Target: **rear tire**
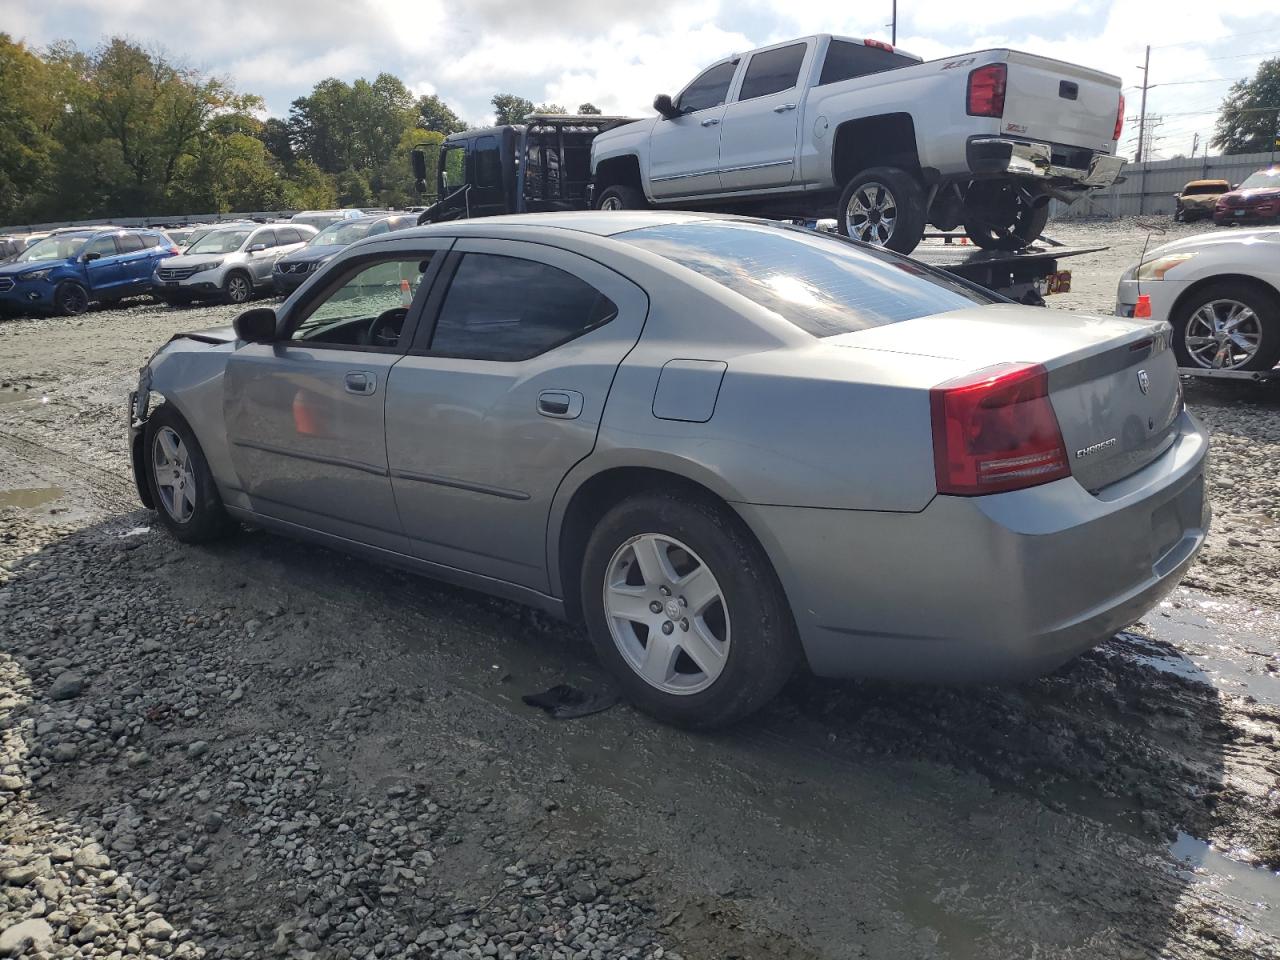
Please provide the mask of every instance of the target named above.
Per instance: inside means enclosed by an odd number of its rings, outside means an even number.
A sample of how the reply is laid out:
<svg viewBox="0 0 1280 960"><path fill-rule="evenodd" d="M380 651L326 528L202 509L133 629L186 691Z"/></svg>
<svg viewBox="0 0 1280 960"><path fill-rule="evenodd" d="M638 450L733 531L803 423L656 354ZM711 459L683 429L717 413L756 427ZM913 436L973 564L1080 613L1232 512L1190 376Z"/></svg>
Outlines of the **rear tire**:
<svg viewBox="0 0 1280 960"><path fill-rule="evenodd" d="M75 281L68 280L62 282L55 291L54 300L56 311L63 316L77 316L87 312L89 305L89 297L88 292L83 285Z"/></svg>
<svg viewBox="0 0 1280 960"><path fill-rule="evenodd" d="M1173 348L1180 367L1250 371L1271 370L1280 360L1280 295L1256 282L1223 280L1208 284L1177 304L1170 319L1173 327Z"/></svg>
<svg viewBox="0 0 1280 960"><path fill-rule="evenodd" d="M634 187L623 185L614 185L603 191L597 203L597 209L611 211L648 208L648 203L642 191Z"/></svg>
<svg viewBox="0 0 1280 960"><path fill-rule="evenodd" d="M925 196L922 187L910 173L894 167L875 167L864 171L849 181L842 192L836 211L837 228L840 235L902 253L910 253L922 240L926 224Z"/></svg>
<svg viewBox="0 0 1280 960"><path fill-rule="evenodd" d="M1041 236L1049 218L1049 201L1029 204L1015 184L998 181L980 181L971 185L966 196L963 224L966 235L977 245L986 249L1005 250L1017 250L1029 245Z"/></svg>
<svg viewBox="0 0 1280 960"><path fill-rule="evenodd" d="M227 303L235 305L242 305L252 299L254 291L253 283L249 275L242 271L236 270L229 273L223 283L223 297Z"/></svg>
<svg viewBox="0 0 1280 960"><path fill-rule="evenodd" d="M226 513L203 451L185 418L167 403L154 409L146 425L143 452L148 486L159 522L177 539L186 543L201 543L224 537L236 529L238 525Z"/></svg>
<svg viewBox="0 0 1280 960"><path fill-rule="evenodd" d="M615 506L600 520L587 543L581 573L582 608L594 647L631 702L658 720L685 727L709 729L732 723L763 707L789 679L801 656L790 609L769 559L736 514L709 499L675 493L656 492L628 498Z"/></svg>

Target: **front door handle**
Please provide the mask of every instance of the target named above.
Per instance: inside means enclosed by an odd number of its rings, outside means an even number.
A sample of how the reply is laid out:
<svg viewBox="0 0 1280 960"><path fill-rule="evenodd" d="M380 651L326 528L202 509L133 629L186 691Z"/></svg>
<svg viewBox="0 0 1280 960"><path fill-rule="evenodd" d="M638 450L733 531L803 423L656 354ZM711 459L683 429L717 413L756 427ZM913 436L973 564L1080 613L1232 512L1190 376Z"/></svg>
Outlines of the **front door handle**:
<svg viewBox="0 0 1280 960"><path fill-rule="evenodd" d="M787 111L796 109L797 104L793 103L784 103L773 108L774 112L781 113Z"/></svg>
<svg viewBox="0 0 1280 960"><path fill-rule="evenodd" d="M708 118L701 121L701 126L705 127L709 127L720 124L720 120L717 118Z"/></svg>
<svg viewBox="0 0 1280 960"><path fill-rule="evenodd" d="M583 395L575 390L543 390L538 394L537 405L537 412L544 416L557 419L576 419L582 412L584 401Z"/></svg>
<svg viewBox="0 0 1280 960"><path fill-rule="evenodd" d="M366 371L351 371L346 373L344 380L345 390L350 393L361 395L370 395L375 393L377 380L373 373Z"/></svg>

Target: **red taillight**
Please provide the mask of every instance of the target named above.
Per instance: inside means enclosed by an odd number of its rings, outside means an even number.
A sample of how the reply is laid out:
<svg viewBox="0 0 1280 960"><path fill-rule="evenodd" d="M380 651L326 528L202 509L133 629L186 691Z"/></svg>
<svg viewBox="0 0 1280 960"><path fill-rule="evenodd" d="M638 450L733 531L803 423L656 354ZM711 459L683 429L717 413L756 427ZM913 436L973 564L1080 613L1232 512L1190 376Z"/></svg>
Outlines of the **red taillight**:
<svg viewBox="0 0 1280 960"><path fill-rule="evenodd" d="M1113 135L1113 139L1118 141L1121 135L1124 120L1125 102L1124 95L1120 93L1117 113Z"/></svg>
<svg viewBox="0 0 1280 960"><path fill-rule="evenodd" d="M1056 416L1048 396L1048 374L1041 365L1004 363L939 385L930 391L936 481L938 493L967 496L987 494L1030 487L1071 476L1066 449Z"/></svg>
<svg viewBox="0 0 1280 960"><path fill-rule="evenodd" d="M969 115L1001 118L1004 112L1007 71L1005 63L994 63L977 68L970 72L968 79L967 111Z"/></svg>

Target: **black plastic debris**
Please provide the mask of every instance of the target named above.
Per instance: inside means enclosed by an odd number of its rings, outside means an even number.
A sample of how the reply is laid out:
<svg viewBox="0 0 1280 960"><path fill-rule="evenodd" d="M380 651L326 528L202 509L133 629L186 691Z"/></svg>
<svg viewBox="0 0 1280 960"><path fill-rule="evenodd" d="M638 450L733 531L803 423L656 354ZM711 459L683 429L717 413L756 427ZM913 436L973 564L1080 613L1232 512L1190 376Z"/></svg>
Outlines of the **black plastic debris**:
<svg viewBox="0 0 1280 960"><path fill-rule="evenodd" d="M596 693L580 690L567 684L558 684L543 692L523 695L522 699L525 704L545 709L552 717L559 719L575 719L604 711L615 705L619 700L618 695L611 691Z"/></svg>

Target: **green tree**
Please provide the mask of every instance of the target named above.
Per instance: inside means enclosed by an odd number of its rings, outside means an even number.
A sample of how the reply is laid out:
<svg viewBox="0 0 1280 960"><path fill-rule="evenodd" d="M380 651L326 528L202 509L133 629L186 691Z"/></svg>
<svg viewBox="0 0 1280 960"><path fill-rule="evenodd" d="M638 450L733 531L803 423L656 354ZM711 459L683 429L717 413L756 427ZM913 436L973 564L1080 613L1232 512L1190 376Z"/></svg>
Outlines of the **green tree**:
<svg viewBox="0 0 1280 960"><path fill-rule="evenodd" d="M495 125L517 124L522 123L529 113L533 112L534 108L533 104L530 100L511 94L501 93L496 95L490 100L495 110Z"/></svg>
<svg viewBox="0 0 1280 960"><path fill-rule="evenodd" d="M54 135L62 116L63 106L54 83L51 70L42 59L4 33L0 33L0 132L0 217L7 221L20 220L37 211L50 186L59 144Z"/></svg>
<svg viewBox="0 0 1280 960"><path fill-rule="evenodd" d="M422 129L446 135L463 131L468 127L445 102L436 93L419 97L416 105L418 112L417 126Z"/></svg>
<svg viewBox="0 0 1280 960"><path fill-rule="evenodd" d="M337 191L332 177L326 174L313 162L304 158L296 162L286 185L287 207L295 209L331 209L337 205Z"/></svg>
<svg viewBox="0 0 1280 960"><path fill-rule="evenodd" d="M536 106L531 112L542 114L568 114L567 108L562 105L554 103L543 103Z"/></svg>
<svg viewBox="0 0 1280 960"><path fill-rule="evenodd" d="M1212 143L1226 154L1236 154L1268 151L1274 148L1276 135L1280 135L1280 58L1272 58L1261 63L1252 79L1238 81L1231 88L1221 106Z"/></svg>
<svg viewBox="0 0 1280 960"><path fill-rule="evenodd" d="M288 124L282 119L275 117L269 117L262 125L260 136L267 150L275 160L287 168L291 168L297 159L294 151Z"/></svg>
<svg viewBox="0 0 1280 960"><path fill-rule="evenodd" d="M602 115L602 110L590 102L586 102L579 105L576 112L581 115Z"/></svg>

